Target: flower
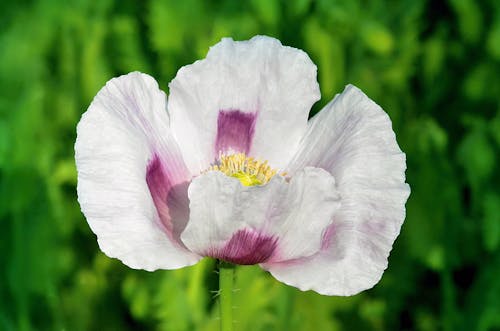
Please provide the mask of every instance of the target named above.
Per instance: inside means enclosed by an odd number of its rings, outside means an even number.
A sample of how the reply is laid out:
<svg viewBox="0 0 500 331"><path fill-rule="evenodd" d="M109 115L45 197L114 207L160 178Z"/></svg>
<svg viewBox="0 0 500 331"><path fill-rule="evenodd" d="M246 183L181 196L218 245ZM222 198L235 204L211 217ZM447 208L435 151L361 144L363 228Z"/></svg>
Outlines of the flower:
<svg viewBox="0 0 500 331"><path fill-rule="evenodd" d="M112 79L99 92L78 124L75 148L78 173L78 197L81 208L103 252L133 268L149 270L178 268L194 264L203 257L208 256L239 264L259 264L279 280L302 290L311 290L328 295L351 295L371 287L378 282L387 266L387 258L405 217L405 204L410 190L405 181L405 155L398 146L388 115L359 89L349 85L308 122L309 109L320 97L315 66L304 51L282 45L278 40L263 36L257 36L248 41L223 40L211 48L206 58L180 69L171 84L169 100L152 77L136 72Z"/></svg>

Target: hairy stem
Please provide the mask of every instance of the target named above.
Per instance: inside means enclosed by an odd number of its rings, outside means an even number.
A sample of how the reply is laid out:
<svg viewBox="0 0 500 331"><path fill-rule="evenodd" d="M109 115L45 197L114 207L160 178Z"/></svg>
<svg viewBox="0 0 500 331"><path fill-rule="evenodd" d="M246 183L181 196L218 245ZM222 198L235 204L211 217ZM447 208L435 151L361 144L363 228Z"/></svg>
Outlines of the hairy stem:
<svg viewBox="0 0 500 331"><path fill-rule="evenodd" d="M234 270L235 266L223 261L219 261L219 300L221 331L233 331L233 294L234 274Z"/></svg>

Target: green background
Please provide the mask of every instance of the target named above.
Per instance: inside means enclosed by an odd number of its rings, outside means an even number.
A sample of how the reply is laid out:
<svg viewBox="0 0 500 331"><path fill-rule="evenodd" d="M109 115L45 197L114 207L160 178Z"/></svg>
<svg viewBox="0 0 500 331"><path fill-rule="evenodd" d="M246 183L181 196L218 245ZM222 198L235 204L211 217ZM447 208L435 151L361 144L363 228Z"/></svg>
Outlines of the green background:
<svg viewBox="0 0 500 331"><path fill-rule="evenodd" d="M317 65L322 98L312 109L316 112L348 83L356 84L390 114L400 147L407 153L407 180L413 190L407 205L407 217L381 282L373 289L352 297L328 297L287 287L256 267L238 267L235 318L238 330L500 330L500 180L498 164L500 140L500 1L449 0L427 1L312 1L308 0L280 1L261 0L249 1L70 1L2 1L0 13L0 330L218 330L217 304L212 292L218 286L213 261L206 260L193 267L172 271L149 272L132 270L101 253L76 201L76 174L73 148L76 124L98 90L113 76L137 70L153 75L165 89L180 67L204 57L209 47L225 36L246 40L257 33L278 37L284 44L304 49Z"/></svg>

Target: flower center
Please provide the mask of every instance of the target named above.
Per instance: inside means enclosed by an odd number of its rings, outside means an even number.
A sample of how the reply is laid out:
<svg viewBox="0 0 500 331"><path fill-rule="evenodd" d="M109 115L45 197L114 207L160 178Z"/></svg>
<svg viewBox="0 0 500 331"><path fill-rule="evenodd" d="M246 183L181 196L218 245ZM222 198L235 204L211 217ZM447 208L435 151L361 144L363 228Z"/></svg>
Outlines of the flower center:
<svg viewBox="0 0 500 331"><path fill-rule="evenodd" d="M228 176L236 178L245 186L253 186L266 184L276 173L277 171L269 166L266 161L262 162L251 157L246 156L244 153L236 153L238 154L225 155L221 155L217 164L210 167L208 170L214 170L219 171Z"/></svg>

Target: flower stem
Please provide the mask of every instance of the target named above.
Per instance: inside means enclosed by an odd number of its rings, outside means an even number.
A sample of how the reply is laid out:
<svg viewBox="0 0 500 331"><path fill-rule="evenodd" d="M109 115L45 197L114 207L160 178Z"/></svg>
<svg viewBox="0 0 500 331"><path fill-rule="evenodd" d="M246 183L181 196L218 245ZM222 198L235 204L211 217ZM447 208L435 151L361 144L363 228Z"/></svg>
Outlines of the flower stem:
<svg viewBox="0 0 500 331"><path fill-rule="evenodd" d="M233 295L234 273L235 266L229 263L223 261L219 261L219 300L221 331L233 331L233 301L232 303Z"/></svg>

